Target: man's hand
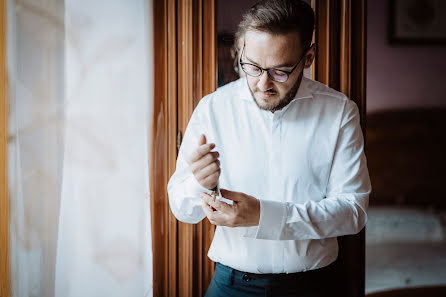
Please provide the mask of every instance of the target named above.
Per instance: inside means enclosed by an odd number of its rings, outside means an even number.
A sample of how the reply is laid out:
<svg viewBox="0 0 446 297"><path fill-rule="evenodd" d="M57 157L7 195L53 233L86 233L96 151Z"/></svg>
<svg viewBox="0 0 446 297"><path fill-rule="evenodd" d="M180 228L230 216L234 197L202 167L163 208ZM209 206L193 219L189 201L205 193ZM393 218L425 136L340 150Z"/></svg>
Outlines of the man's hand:
<svg viewBox="0 0 446 297"><path fill-rule="evenodd" d="M217 186L218 180L220 176L221 169L220 168L220 161L218 160L219 154L218 152L210 152L215 146L215 144L207 144L205 135L201 135L198 148L189 156L188 162L192 172L197 180L203 187L208 189L212 189Z"/></svg>
<svg viewBox="0 0 446 297"><path fill-rule="evenodd" d="M202 201L202 207L211 224L222 226L235 227L257 226L259 224L260 216L260 201L254 197L238 192L234 192L222 189L220 190L223 197L234 201L233 206L212 197L212 196L206 193L201 193Z"/></svg>

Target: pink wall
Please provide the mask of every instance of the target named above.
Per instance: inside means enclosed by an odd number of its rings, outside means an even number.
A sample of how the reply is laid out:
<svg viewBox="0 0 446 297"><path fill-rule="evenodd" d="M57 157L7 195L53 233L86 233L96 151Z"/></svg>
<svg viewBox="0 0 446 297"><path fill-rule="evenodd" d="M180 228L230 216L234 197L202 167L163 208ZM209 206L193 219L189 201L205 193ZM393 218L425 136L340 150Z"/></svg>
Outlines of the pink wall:
<svg viewBox="0 0 446 297"><path fill-rule="evenodd" d="M387 41L387 0L368 0L367 39L367 109L369 113L381 110L420 107L446 107L446 47L412 46L390 46Z"/></svg>

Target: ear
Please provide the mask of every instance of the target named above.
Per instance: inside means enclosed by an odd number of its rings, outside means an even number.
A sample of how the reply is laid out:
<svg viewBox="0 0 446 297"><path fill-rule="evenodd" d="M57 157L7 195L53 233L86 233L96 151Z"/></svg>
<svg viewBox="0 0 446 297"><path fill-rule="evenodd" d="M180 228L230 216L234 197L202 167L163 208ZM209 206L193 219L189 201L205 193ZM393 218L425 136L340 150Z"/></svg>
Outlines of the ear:
<svg viewBox="0 0 446 297"><path fill-rule="evenodd" d="M308 50L306 54L305 61L305 66L303 67L307 68L311 67L312 64L314 60L315 56L315 51L316 45L313 43Z"/></svg>

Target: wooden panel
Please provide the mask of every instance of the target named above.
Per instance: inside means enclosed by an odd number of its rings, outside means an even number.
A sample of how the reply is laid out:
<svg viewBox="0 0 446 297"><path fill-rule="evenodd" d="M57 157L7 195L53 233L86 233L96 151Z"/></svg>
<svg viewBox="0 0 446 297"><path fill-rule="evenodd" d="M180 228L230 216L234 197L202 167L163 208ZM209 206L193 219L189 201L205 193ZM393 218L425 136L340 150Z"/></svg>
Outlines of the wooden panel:
<svg viewBox="0 0 446 297"><path fill-rule="evenodd" d="M216 5L215 1L208 1L204 0L203 11L203 30L202 28L203 36L203 60L202 70L203 76L203 96L215 91L217 87L217 43L216 38L217 34L216 13ZM203 238L202 242L203 246L203 252L201 256L203 258L202 265L203 275L202 292L204 293L210 282L214 273L215 265L207 256L207 251L209 250L215 231L215 226L210 224L208 220L203 220Z"/></svg>
<svg viewBox="0 0 446 297"><path fill-rule="evenodd" d="M189 1L180 1L178 7L178 128L180 132L184 131L195 107L204 95L215 90L216 86L216 66L215 1L191 0ZM180 222L178 231L179 263L178 270L179 296L203 296L213 274L214 265L207 257L207 251L213 238L214 227L205 220L195 225L184 224Z"/></svg>
<svg viewBox="0 0 446 297"><path fill-rule="evenodd" d="M153 120L150 171L150 191L152 240L153 262L153 296L176 296L174 295L169 295L169 259L168 255L169 239L168 234L169 228L166 186L169 175L169 158L171 154L172 140L172 136L169 132L169 103L168 90L167 35L167 1L161 0L156 0L153 2L154 20L154 50L155 60L154 70L156 74L154 84Z"/></svg>
<svg viewBox="0 0 446 297"><path fill-rule="evenodd" d="M316 32L315 36L316 44L315 71L315 78L319 81L325 84L329 84L330 75L329 71L330 59L330 15L329 11L330 5L330 1L328 0L324 1L316 0L313 3L313 8L315 12L316 16Z"/></svg>
<svg viewBox="0 0 446 297"><path fill-rule="evenodd" d="M0 296L5 297L10 297L10 282L9 259L9 203L7 171L7 114L7 88L6 65L6 5L4 0L0 0Z"/></svg>
<svg viewBox="0 0 446 297"><path fill-rule="evenodd" d="M351 41L351 0L341 0L340 15L341 13L340 22L340 75L339 79L340 83L340 91L350 97L351 73L351 59L350 55L351 49L350 45Z"/></svg>
<svg viewBox="0 0 446 297"><path fill-rule="evenodd" d="M351 69L350 79L351 83L350 88L350 98L355 101L359 109L361 121L361 126L365 142L366 138L366 76L367 22L367 0L350 1L350 14L351 20L350 24L351 36L350 59L350 71ZM365 264L366 251L365 228L356 236L351 236L350 241L346 250L346 255L351 254L349 267L357 267L357 271L350 270L346 276L351 277L352 281L350 286L351 290L349 296L364 296L365 288Z"/></svg>
<svg viewBox="0 0 446 297"><path fill-rule="evenodd" d="M316 16L316 34L315 38L317 47L316 48L316 57L315 61L316 75L317 80L335 89L340 90L340 52L342 47L340 42L341 34L341 30L340 29L342 20L345 13L341 11L341 5L340 1L320 0L316 0L313 5Z"/></svg>
<svg viewBox="0 0 446 297"><path fill-rule="evenodd" d="M310 78L314 80L315 80L316 76L316 69L315 65L316 63L316 58L310 68L310 74L311 74ZM316 43L316 35L314 31L312 39L312 44L315 44L316 46L316 54L318 50L318 47ZM311 0L311 6L314 12L315 10L316 12L316 6L317 0Z"/></svg>
<svg viewBox="0 0 446 297"><path fill-rule="evenodd" d="M177 145L176 141L177 131L177 104L178 100L177 85L178 80L177 73L177 26L176 22L177 14L177 7L176 0L168 0L167 11L167 53L168 57L167 61L168 65L167 91L168 97L168 114L169 120L167 126L169 138L168 149L168 178L172 175L175 170L175 165L177 153ZM168 288L168 294L164 296L175 297L178 293L178 280L177 276L178 272L178 246L177 235L178 229L178 222L170 210L167 199L165 201L165 211L164 215L168 216L168 244L165 248L168 252L168 269L164 268L169 276L165 284ZM167 198L167 193L165 197Z"/></svg>
<svg viewBox="0 0 446 297"><path fill-rule="evenodd" d="M361 127L365 136L365 116L366 100L365 96L366 54L366 0L355 1L347 0L336 1L322 0L314 0L312 4L316 14L316 35L317 49L315 65L316 71L316 79L342 92L354 100L360 110L361 122ZM337 282L342 290L338 295L349 297L365 296L365 230L363 229L359 234L339 237L339 249Z"/></svg>
<svg viewBox="0 0 446 297"><path fill-rule="evenodd" d="M209 1L202 0L168 1L156 0L155 4L155 46L156 64L154 136L153 143L151 175L152 185L152 223L154 242L154 291L156 296L202 296L213 274L214 265L206 256L215 228L206 221L196 225L179 224L169 210L165 186L175 167L176 147L175 143L177 131L184 132L193 110L202 96L216 89L216 79L215 0ZM363 128L365 111L365 1L341 0L343 1L313 0L312 4L317 14L316 34L317 50L316 64L312 72L318 80L344 92L355 100L361 112ZM342 275L349 275L346 290L349 296L363 296L364 280L364 231L357 235L339 238Z"/></svg>
<svg viewBox="0 0 446 297"><path fill-rule="evenodd" d="M203 12L203 2L199 0L193 2L193 49L192 64L194 68L193 73L196 75L193 75L194 80L193 85L193 95L191 105L195 108L202 96L202 89L203 81L202 68L203 61L202 57L203 41L203 24L202 20ZM194 231L193 242L194 242L192 258L193 256L193 294L188 296L204 296L203 287L203 260L205 260L203 256L206 252L203 248L203 236L204 222L201 222L193 227Z"/></svg>
<svg viewBox="0 0 446 297"><path fill-rule="evenodd" d="M178 1L178 57L178 129L184 132L193 109L193 84L194 80L193 55L193 0ZM178 277L179 289L178 296L182 297L193 296L193 285L194 267L193 263L194 235L194 226L180 222L178 224Z"/></svg>
<svg viewBox="0 0 446 297"><path fill-rule="evenodd" d="M313 0L312 5L316 15L316 36L315 38L317 47L315 63L316 73L316 79L326 84L335 89L339 90L356 102L361 112L361 116L365 116L365 104L366 46L366 0L357 1L345 0L338 1L322 0ZM365 126L362 127L364 131Z"/></svg>
<svg viewBox="0 0 446 297"><path fill-rule="evenodd" d="M365 137L366 125L366 72L367 36L366 32L367 32L367 0L362 0L360 1L351 1L351 27L351 47L350 61L351 76L350 74L351 81L350 92L351 99L355 101L359 108L361 117L361 126Z"/></svg>
<svg viewBox="0 0 446 297"><path fill-rule="evenodd" d="M216 66L215 1L197 0L180 1L176 0L155 0L154 4L155 40L155 70L157 74L155 80L155 97L151 171L151 203L154 270L154 296L203 296L214 272L214 264L206 257L214 232L214 227L206 221L193 225L178 222L169 209L166 186L169 178L174 172L177 152L176 139L178 133L183 134L194 108L202 97L216 89Z"/></svg>

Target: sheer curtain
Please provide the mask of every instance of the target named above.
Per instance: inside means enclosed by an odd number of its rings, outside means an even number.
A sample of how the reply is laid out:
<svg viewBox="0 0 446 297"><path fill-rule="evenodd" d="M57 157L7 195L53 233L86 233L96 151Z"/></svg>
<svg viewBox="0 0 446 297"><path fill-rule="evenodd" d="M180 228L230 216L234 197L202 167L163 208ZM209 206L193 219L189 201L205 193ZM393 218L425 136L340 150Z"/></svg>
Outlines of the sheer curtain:
<svg viewBox="0 0 446 297"><path fill-rule="evenodd" d="M7 4L8 18L8 34L7 47L9 87L9 180L11 213L10 234L11 289L13 297L29 297L152 296L152 263L148 176L151 111L153 95L152 5L150 0L64 0L9 0Z"/></svg>

